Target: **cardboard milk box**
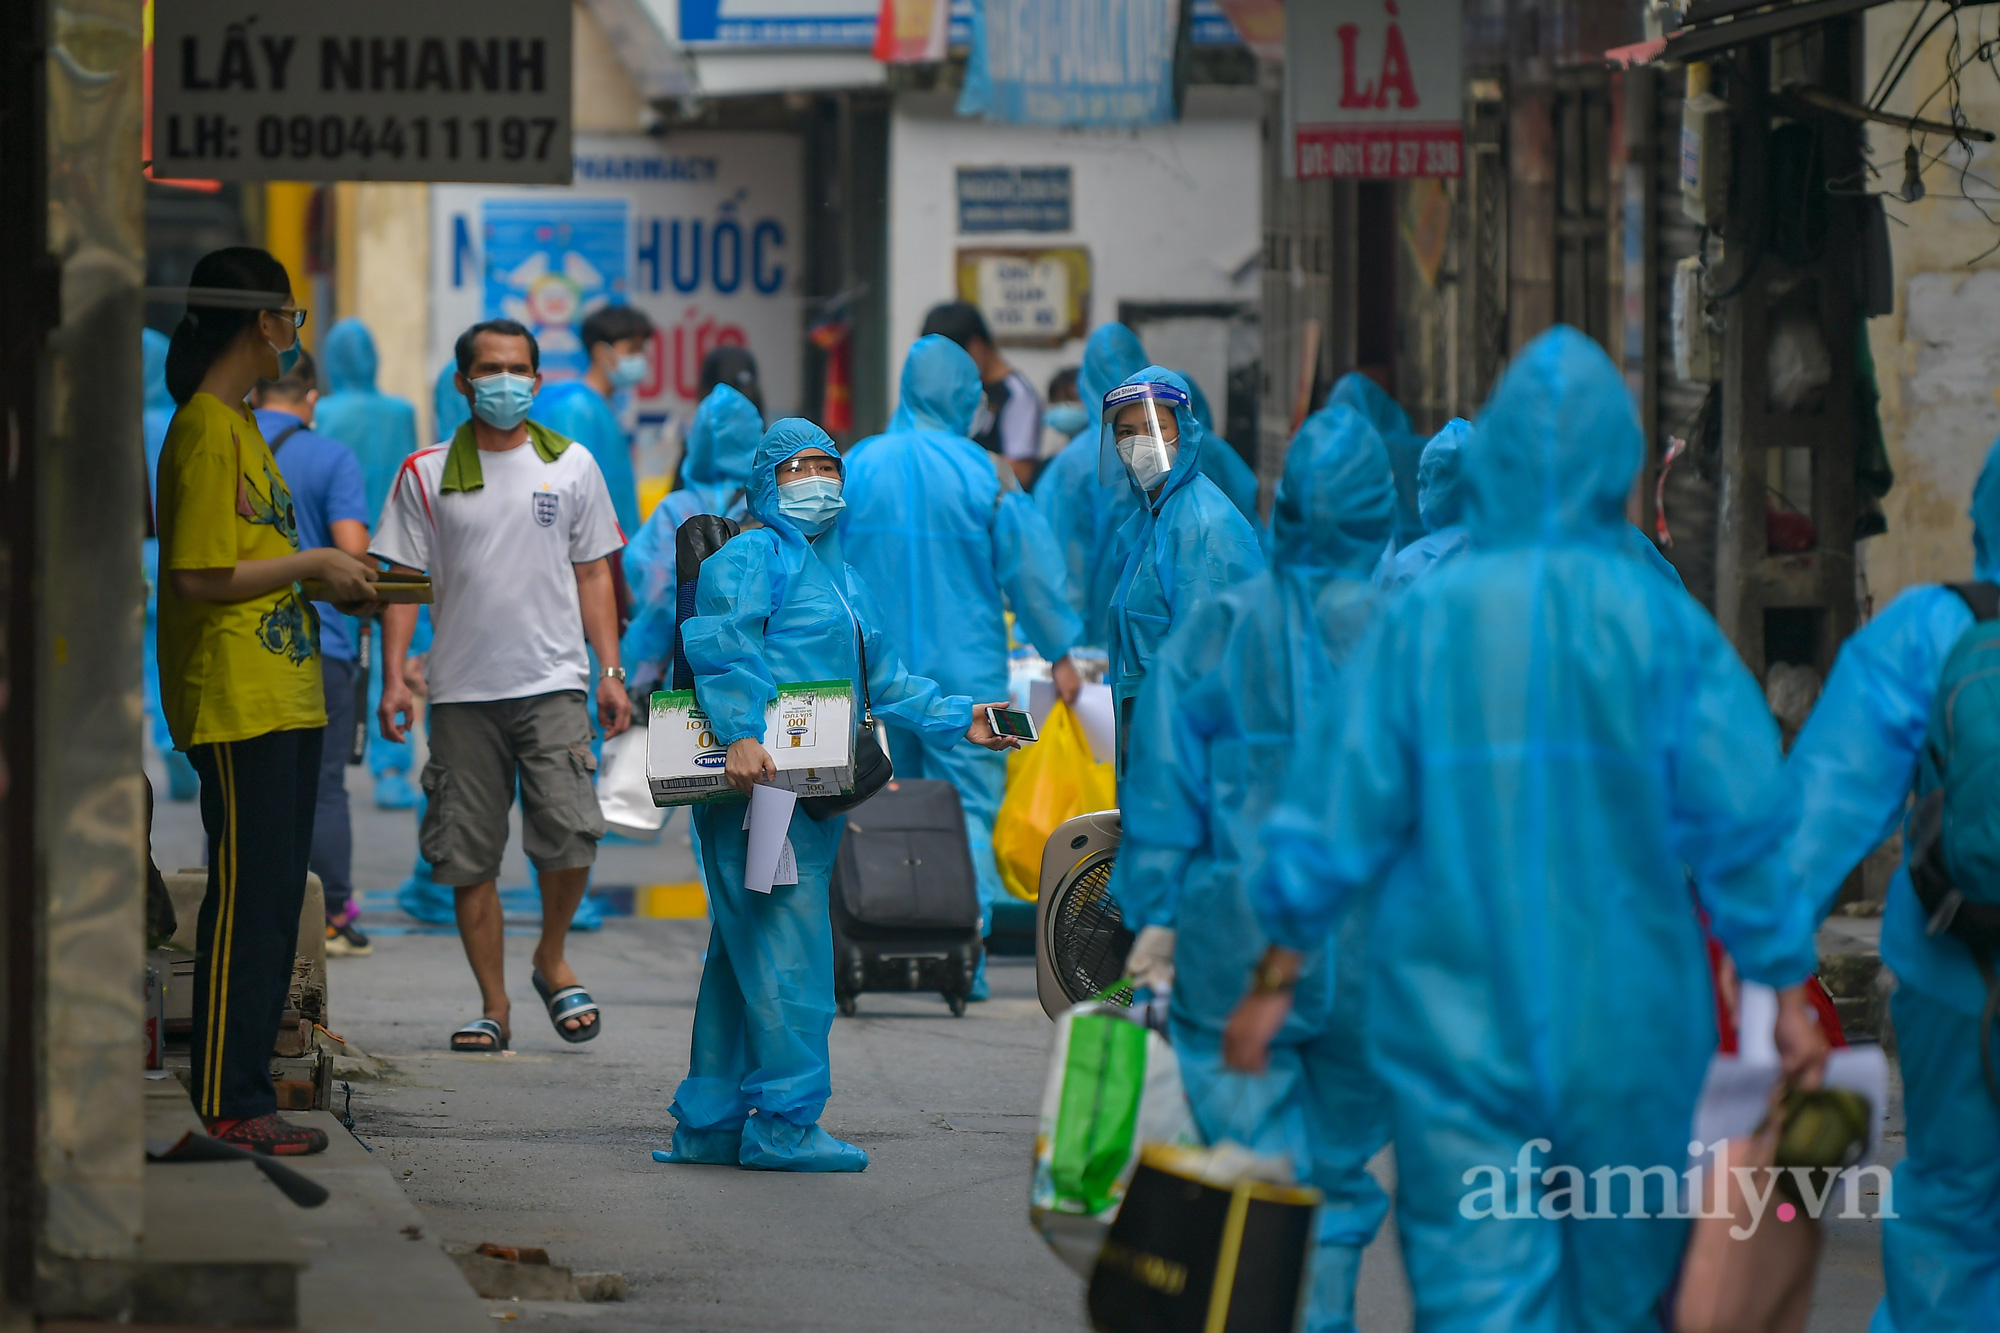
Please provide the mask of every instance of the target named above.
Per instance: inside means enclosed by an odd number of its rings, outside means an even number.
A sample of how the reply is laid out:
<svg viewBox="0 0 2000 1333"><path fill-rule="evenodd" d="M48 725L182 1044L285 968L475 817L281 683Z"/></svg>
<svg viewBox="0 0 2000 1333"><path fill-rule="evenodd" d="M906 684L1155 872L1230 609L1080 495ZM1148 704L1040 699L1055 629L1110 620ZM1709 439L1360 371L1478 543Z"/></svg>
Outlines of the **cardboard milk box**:
<svg viewBox="0 0 2000 1333"><path fill-rule="evenodd" d="M764 744L778 770L773 784L805 797L841 794L853 789L853 697L848 680L780 684L776 700L766 709ZM697 704L693 691L658 691L650 697L646 762L648 786L656 806L671 806L742 797L727 785L724 775L726 753Z"/></svg>

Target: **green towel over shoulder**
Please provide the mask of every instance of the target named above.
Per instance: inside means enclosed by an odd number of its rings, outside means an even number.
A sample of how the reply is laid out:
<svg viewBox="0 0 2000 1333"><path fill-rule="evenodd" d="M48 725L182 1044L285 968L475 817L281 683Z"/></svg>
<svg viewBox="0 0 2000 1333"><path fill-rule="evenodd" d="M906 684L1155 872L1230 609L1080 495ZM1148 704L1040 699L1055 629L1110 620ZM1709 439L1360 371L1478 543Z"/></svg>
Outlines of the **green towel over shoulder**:
<svg viewBox="0 0 2000 1333"><path fill-rule="evenodd" d="M441 493L476 491L483 488L483 471L472 423L468 421L460 425L450 444L440 487ZM571 440L529 419L525 424L534 449L544 462L553 462L572 444Z"/></svg>

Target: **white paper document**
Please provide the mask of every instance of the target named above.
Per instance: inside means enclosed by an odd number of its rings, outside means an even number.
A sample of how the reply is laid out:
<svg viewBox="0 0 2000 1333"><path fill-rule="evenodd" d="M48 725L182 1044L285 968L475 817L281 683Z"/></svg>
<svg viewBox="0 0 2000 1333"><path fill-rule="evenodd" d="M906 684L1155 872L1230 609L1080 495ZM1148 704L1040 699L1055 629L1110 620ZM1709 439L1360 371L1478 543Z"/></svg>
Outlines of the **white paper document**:
<svg viewBox="0 0 2000 1333"><path fill-rule="evenodd" d="M1094 760L1099 763L1109 762L1114 758L1116 747L1116 718L1112 691L1109 685L1087 683L1082 686L1074 710L1091 748Z"/></svg>
<svg viewBox="0 0 2000 1333"><path fill-rule="evenodd" d="M788 836L789 823L798 798L794 792L760 782L752 788L743 826L749 833L745 870L745 887L754 892L769 893L775 884L798 884L798 876L795 854Z"/></svg>

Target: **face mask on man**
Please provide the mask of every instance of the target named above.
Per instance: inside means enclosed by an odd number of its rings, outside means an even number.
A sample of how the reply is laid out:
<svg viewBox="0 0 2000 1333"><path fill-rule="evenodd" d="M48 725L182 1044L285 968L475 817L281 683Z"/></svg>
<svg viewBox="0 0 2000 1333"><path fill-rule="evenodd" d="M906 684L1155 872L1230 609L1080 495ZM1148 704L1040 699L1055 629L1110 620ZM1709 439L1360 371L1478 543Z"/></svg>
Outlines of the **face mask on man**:
<svg viewBox="0 0 2000 1333"><path fill-rule="evenodd" d="M501 372L471 379L473 390L472 411L480 419L501 430L511 430L527 417L534 398L534 377Z"/></svg>
<svg viewBox="0 0 2000 1333"><path fill-rule="evenodd" d="M778 491L778 510L809 538L816 538L830 527L844 507L841 480L825 477L809 477L780 484Z"/></svg>
<svg viewBox="0 0 2000 1333"><path fill-rule="evenodd" d="M636 387L644 377L647 369L647 359L643 353L636 353L631 355L620 357L608 374L608 379L614 391L622 391Z"/></svg>
<svg viewBox="0 0 2000 1333"><path fill-rule="evenodd" d="M1087 427L1091 420L1090 411L1080 402L1064 402L1050 405L1045 411L1043 418L1045 426L1066 437L1072 437Z"/></svg>

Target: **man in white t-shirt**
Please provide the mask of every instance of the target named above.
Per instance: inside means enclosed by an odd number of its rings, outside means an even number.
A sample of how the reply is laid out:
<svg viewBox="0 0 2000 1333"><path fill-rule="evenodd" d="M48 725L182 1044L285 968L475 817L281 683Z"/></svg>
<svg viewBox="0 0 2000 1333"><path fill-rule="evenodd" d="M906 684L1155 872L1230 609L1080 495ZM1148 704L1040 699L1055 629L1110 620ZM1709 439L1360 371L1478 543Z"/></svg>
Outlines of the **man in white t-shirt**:
<svg viewBox="0 0 2000 1333"><path fill-rule="evenodd" d="M481 990L483 1015L451 1035L451 1050L479 1052L508 1047L509 1005L503 981L503 924L497 882L516 785L522 802L524 850L539 872L544 922L531 977L558 1035L570 1043L592 1040L602 1028L600 1010L563 958L566 937L605 827L594 789L587 644L603 665L597 685L597 713L607 738L626 730L632 718L619 661L616 601L608 557L624 545L604 479L588 450L526 418L540 382L538 345L527 329L508 319L475 324L456 342L457 386L473 414L449 441L405 460L377 527L370 553L399 570L428 572L434 585L434 641L427 660L430 756L421 779L427 802L419 842L437 882L454 887L461 941ZM378 720L387 739L401 740L413 701L402 670L415 625L415 605L383 610L385 679Z"/></svg>

